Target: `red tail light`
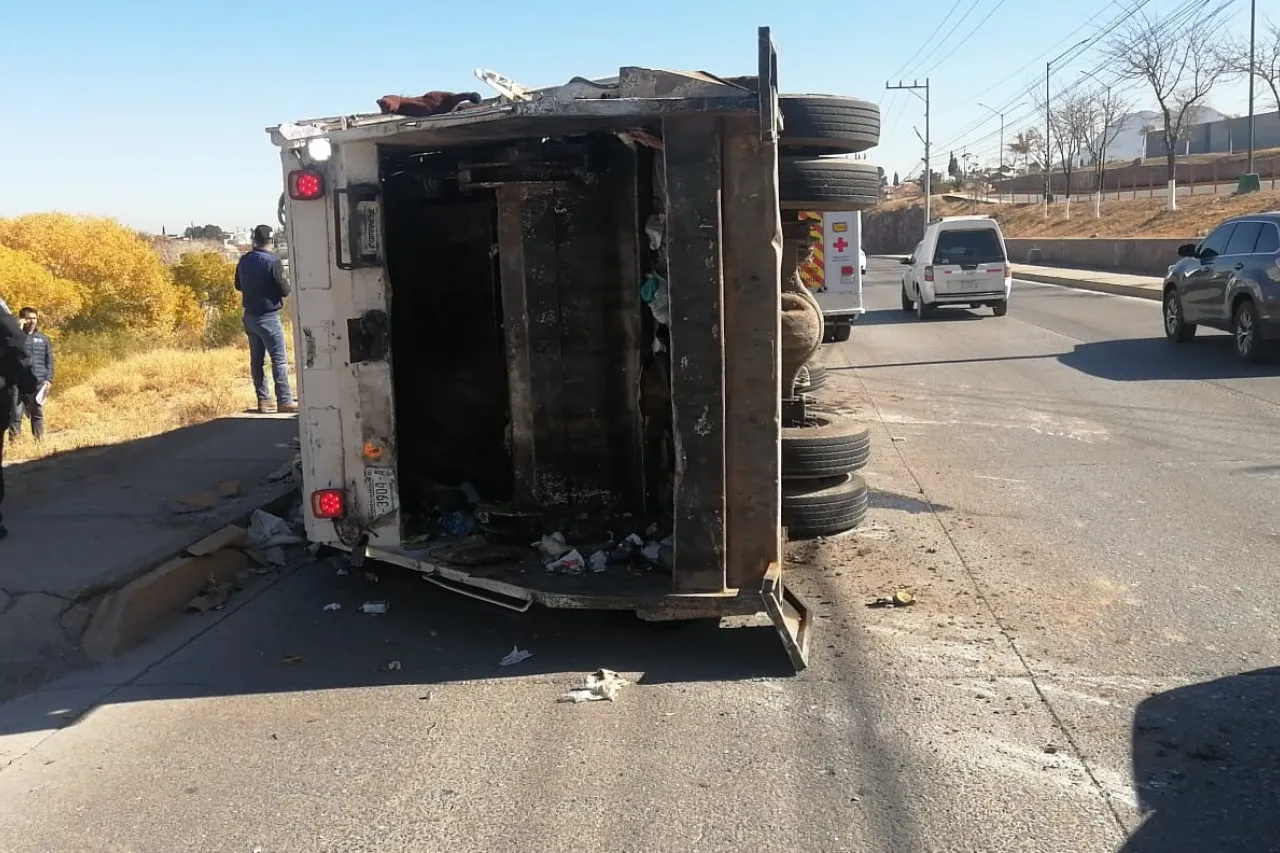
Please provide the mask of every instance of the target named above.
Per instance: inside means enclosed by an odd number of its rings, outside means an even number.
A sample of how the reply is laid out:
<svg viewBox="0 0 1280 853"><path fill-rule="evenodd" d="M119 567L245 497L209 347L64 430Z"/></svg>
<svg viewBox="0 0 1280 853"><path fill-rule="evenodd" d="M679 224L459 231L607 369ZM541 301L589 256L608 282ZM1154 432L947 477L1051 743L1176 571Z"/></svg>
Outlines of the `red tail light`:
<svg viewBox="0 0 1280 853"><path fill-rule="evenodd" d="M288 192L291 199L298 200L313 200L322 197L324 193L324 182L323 177L319 172L309 169L291 171L287 177Z"/></svg>
<svg viewBox="0 0 1280 853"><path fill-rule="evenodd" d="M318 519L331 519L340 518L345 515L345 500L343 492L338 489L324 489L313 492L311 496L311 508L313 516Z"/></svg>
<svg viewBox="0 0 1280 853"><path fill-rule="evenodd" d="M1004 269L1002 266L996 265L991 265L993 266L988 266L987 271L990 273L1003 273Z"/></svg>
<svg viewBox="0 0 1280 853"><path fill-rule="evenodd" d="M924 280L930 282L934 281L934 269L932 265L930 265L925 267L924 272Z"/></svg>

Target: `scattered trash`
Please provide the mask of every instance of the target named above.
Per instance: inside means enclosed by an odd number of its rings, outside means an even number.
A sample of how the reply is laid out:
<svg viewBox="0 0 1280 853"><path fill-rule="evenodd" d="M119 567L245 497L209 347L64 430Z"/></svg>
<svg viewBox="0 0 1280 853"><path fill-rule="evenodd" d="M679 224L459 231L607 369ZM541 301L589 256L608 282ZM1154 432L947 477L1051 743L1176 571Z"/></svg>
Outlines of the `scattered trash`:
<svg viewBox="0 0 1280 853"><path fill-rule="evenodd" d="M389 602L385 601L369 601L363 603L360 607L361 612L368 615L381 615L386 614L389 610Z"/></svg>
<svg viewBox="0 0 1280 853"><path fill-rule="evenodd" d="M628 543L635 547L641 547L645 544L645 540L637 534L633 533L625 538L624 542Z"/></svg>
<svg viewBox="0 0 1280 853"><path fill-rule="evenodd" d="M292 665L302 662L305 658L300 655L286 652L281 659L283 663Z"/></svg>
<svg viewBox="0 0 1280 853"><path fill-rule="evenodd" d="M645 226L645 232L649 239L649 243L651 251L657 251L661 246L665 233L665 214L653 214L648 219Z"/></svg>
<svg viewBox="0 0 1280 853"><path fill-rule="evenodd" d="M307 555L311 557L317 557L321 548L321 543L312 543L307 545L304 550Z"/></svg>
<svg viewBox="0 0 1280 853"><path fill-rule="evenodd" d="M533 544L544 558L553 560L561 557L573 550L571 546L567 544L564 535L558 531L549 535L543 535L539 542Z"/></svg>
<svg viewBox="0 0 1280 853"><path fill-rule="evenodd" d="M561 557L546 564L547 573L574 574L582 574L586 562L578 550L572 549Z"/></svg>
<svg viewBox="0 0 1280 853"><path fill-rule="evenodd" d="M441 515L438 521L440 528L450 535L457 537L464 537L473 533L476 527L476 520L473 514L455 511Z"/></svg>
<svg viewBox="0 0 1280 853"><path fill-rule="evenodd" d="M883 597L877 598L867 603L867 607L872 608L895 608L911 606L917 602L911 592L905 589L899 589L890 597Z"/></svg>
<svg viewBox="0 0 1280 853"><path fill-rule="evenodd" d="M418 697L419 701L431 701L434 697L433 691L427 691L425 694Z"/></svg>
<svg viewBox="0 0 1280 853"><path fill-rule="evenodd" d="M564 702L578 703L594 701L614 701L621 689L631 683L614 671L606 669L600 669L588 676L581 687L572 689L563 695L559 701Z"/></svg>
<svg viewBox="0 0 1280 853"><path fill-rule="evenodd" d="M640 293L641 298L648 306L656 322L669 327L671 320L670 301L666 283L663 279L656 275L651 275L642 285Z"/></svg>
<svg viewBox="0 0 1280 853"><path fill-rule="evenodd" d="M335 602L328 604L324 606L323 610L327 612L334 612L342 610L342 604Z"/></svg>
<svg viewBox="0 0 1280 853"><path fill-rule="evenodd" d="M1043 753L1053 755L1058 753L1059 749L1055 744L1049 743L1043 747Z"/></svg>
<svg viewBox="0 0 1280 853"><path fill-rule="evenodd" d="M340 576L344 576L349 574L349 570L343 566L339 566L336 570L336 575Z"/></svg>
<svg viewBox="0 0 1280 853"><path fill-rule="evenodd" d="M218 489L219 495L224 498L231 498L239 496L242 491L242 486L240 480L228 480L219 484Z"/></svg>
<svg viewBox="0 0 1280 853"><path fill-rule="evenodd" d="M382 671L387 672L399 671L402 667L400 660L392 660L385 663L381 668Z"/></svg>
<svg viewBox="0 0 1280 853"><path fill-rule="evenodd" d="M211 509L217 502L217 498L212 492L202 491L187 495L177 500L179 507L176 512L183 513L197 512Z"/></svg>
<svg viewBox="0 0 1280 853"><path fill-rule="evenodd" d="M650 541L643 546L642 550L642 554L646 560L655 563L659 560L661 553L661 543L657 541Z"/></svg>
<svg viewBox="0 0 1280 853"><path fill-rule="evenodd" d="M513 650L500 660L499 666L506 667L512 666L520 663L532 657L532 653L526 650L519 649L518 646L513 646Z"/></svg>
<svg viewBox="0 0 1280 853"><path fill-rule="evenodd" d="M470 505L474 506L482 502L482 498L480 494L470 482L463 482L458 488L463 493Z"/></svg>
<svg viewBox="0 0 1280 853"><path fill-rule="evenodd" d="M209 575L206 580L206 588L202 593L191 600L186 606L187 610L202 613L222 608L229 599L233 584L226 582L218 582L213 575Z"/></svg>
<svg viewBox="0 0 1280 853"><path fill-rule="evenodd" d="M249 542L256 548L265 549L275 546L283 546L303 543L303 539L295 534L285 520L259 509L254 511L250 518L248 533Z"/></svg>
<svg viewBox="0 0 1280 853"><path fill-rule="evenodd" d="M367 581L375 584L380 582L380 577L375 573L366 571L362 574Z"/></svg>
<svg viewBox="0 0 1280 853"><path fill-rule="evenodd" d="M594 573L600 573L606 571L609 563L609 554L603 550L598 550L591 555L588 561L589 570Z"/></svg>
<svg viewBox="0 0 1280 853"><path fill-rule="evenodd" d="M268 548L263 552L263 556L269 565L278 567L283 566L287 563L287 556L283 547L275 545Z"/></svg>

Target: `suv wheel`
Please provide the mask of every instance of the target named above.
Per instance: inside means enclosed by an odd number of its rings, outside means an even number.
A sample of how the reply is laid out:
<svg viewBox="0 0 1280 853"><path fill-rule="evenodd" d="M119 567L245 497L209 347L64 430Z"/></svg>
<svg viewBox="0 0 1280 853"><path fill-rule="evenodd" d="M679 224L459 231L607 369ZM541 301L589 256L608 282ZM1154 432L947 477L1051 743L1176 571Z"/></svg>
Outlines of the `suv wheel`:
<svg viewBox="0 0 1280 853"><path fill-rule="evenodd" d="M1188 342L1195 336L1197 327L1195 324L1187 323L1184 318L1179 294L1175 287L1170 287L1165 294L1163 311L1164 317L1164 327L1166 336L1169 340L1180 343Z"/></svg>
<svg viewBox="0 0 1280 853"><path fill-rule="evenodd" d="M901 286L901 307L904 312L910 312L915 309L914 302L908 293L905 282Z"/></svg>
<svg viewBox="0 0 1280 853"><path fill-rule="evenodd" d="M929 317L932 312L933 306L925 303L921 293L915 301L916 314L918 319L923 320Z"/></svg>
<svg viewBox="0 0 1280 853"><path fill-rule="evenodd" d="M1237 357L1242 361L1248 363L1256 363L1261 360L1262 344L1259 333L1256 307L1251 299L1243 299L1236 307L1233 318L1232 329Z"/></svg>

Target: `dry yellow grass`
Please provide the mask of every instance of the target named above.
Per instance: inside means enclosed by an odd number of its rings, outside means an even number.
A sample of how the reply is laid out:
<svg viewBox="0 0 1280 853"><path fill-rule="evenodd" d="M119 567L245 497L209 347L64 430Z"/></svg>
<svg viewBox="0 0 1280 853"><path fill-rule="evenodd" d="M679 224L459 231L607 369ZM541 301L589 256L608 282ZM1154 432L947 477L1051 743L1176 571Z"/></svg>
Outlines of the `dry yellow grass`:
<svg viewBox="0 0 1280 853"><path fill-rule="evenodd" d="M46 405L45 440L37 445L27 434L5 447L5 460L28 460L77 449L118 443L154 435L246 410L257 404L249 374L248 347L234 346L204 350L159 349L123 358L117 363L95 371L75 386L62 390L56 386ZM290 376L296 390L296 376Z"/></svg>
<svg viewBox="0 0 1280 853"><path fill-rule="evenodd" d="M1066 204L1059 202L1050 206L1050 218L1045 220L1042 204L987 204L934 198L932 216L944 216L983 213L992 215L1000 221L1007 237L1195 237L1205 233L1220 220L1237 215L1280 209L1280 191L1265 191L1243 196L1206 194L1179 198L1177 211L1167 211L1165 198L1151 198L1104 200L1101 206L1101 219L1094 219L1092 199L1084 198L1072 201L1070 219L1066 219ZM881 204L881 209L899 209L922 203L918 199L900 199Z"/></svg>

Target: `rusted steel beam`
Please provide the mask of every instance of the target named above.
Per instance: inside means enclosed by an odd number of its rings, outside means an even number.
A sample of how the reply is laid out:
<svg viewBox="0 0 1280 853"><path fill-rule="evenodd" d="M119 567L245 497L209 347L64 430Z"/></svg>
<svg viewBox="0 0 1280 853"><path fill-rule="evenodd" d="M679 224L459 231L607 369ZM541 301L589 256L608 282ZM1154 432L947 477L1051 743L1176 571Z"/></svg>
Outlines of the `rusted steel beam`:
<svg viewBox="0 0 1280 853"><path fill-rule="evenodd" d="M761 141L756 117L723 119L723 226L724 250L725 452L728 586L758 590L770 565L782 562L780 503L780 273L782 265L782 227L777 197L776 145Z"/></svg>
<svg viewBox="0 0 1280 853"><path fill-rule="evenodd" d="M675 451L674 550L674 588L681 592L720 590L725 582L725 439L722 252L721 237L721 148L718 120L704 116L680 116L664 120L664 158L667 193L668 282L671 302L671 386Z"/></svg>

